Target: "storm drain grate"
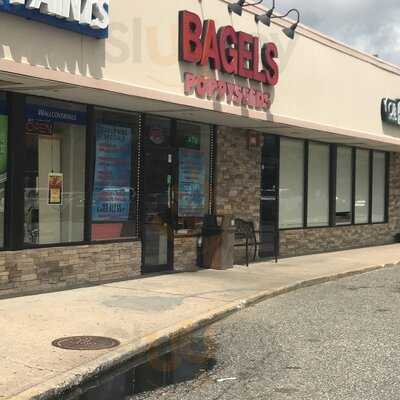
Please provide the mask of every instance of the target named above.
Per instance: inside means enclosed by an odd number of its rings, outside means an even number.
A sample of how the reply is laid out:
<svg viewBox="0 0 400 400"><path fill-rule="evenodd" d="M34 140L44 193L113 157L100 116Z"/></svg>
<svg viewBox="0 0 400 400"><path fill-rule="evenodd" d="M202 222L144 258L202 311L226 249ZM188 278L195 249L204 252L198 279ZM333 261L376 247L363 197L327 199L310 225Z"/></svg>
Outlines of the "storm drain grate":
<svg viewBox="0 0 400 400"><path fill-rule="evenodd" d="M52 345L59 348L69 350L97 350L110 349L116 347L120 345L119 341L115 339L106 337L90 336L76 336L72 337L59 338L53 341Z"/></svg>

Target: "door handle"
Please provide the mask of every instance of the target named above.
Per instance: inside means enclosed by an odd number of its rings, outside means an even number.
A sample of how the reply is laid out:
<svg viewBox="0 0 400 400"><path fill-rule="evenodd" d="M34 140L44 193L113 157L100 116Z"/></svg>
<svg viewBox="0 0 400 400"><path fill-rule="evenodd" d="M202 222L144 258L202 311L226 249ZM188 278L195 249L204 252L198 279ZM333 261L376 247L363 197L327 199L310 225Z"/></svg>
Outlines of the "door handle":
<svg viewBox="0 0 400 400"><path fill-rule="evenodd" d="M171 209L171 207L173 199L172 188L172 179L171 175L168 175L167 179L167 183L168 199L168 208Z"/></svg>

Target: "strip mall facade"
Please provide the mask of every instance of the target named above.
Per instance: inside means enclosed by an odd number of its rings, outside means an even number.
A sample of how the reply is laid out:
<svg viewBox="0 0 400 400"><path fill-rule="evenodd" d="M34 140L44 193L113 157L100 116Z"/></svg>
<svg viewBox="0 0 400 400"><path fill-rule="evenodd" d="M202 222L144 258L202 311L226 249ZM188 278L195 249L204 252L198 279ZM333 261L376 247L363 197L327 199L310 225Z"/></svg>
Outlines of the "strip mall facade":
<svg viewBox="0 0 400 400"><path fill-rule="evenodd" d="M0 296L4 296L50 290L135 277L154 272L195 270L199 268L198 248L204 214L229 215L253 222L264 231L259 255L268 257L277 248L281 257L392 243L400 229L400 102L400 68L355 50L301 25L292 41L281 32L292 21L276 19L270 27L255 23L254 16L266 11L259 7L247 7L242 16L228 13L229 0L171 0L162 5L125 1L86 1L83 8L92 7L92 19L86 10L81 16L72 8L68 18L65 10L56 18L49 10L53 3L37 1L37 10L26 10L22 0L0 7L0 246Z"/></svg>

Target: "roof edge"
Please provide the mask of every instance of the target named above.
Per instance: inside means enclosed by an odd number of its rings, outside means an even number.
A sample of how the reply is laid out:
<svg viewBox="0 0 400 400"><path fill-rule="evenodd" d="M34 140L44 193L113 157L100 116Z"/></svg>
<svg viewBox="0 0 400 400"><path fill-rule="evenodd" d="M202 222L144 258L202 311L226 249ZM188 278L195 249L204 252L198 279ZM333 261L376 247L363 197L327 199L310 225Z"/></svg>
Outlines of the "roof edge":
<svg viewBox="0 0 400 400"><path fill-rule="evenodd" d="M301 35L317 42L321 44L332 48L340 52L362 61L370 64L378 68L400 76L400 66L387 61L383 60L363 51L357 49L351 46L337 40L310 27L300 23L296 32ZM250 6L245 8L244 11L254 15L265 13L268 9L260 4L255 6ZM287 17L279 20L273 20L272 23L281 27L285 27L294 22L294 21ZM219 0L228 4L235 3L236 0Z"/></svg>

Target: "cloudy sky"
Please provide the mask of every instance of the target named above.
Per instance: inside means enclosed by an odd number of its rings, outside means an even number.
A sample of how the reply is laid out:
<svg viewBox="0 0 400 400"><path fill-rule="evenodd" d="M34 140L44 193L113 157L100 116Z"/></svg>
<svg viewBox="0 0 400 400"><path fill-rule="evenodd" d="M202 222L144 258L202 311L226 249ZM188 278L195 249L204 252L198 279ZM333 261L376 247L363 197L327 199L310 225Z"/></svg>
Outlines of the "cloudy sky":
<svg viewBox="0 0 400 400"><path fill-rule="evenodd" d="M278 12L284 12L293 7L300 9L303 23L356 48L371 54L378 54L380 58L400 65L400 0L275 0ZM273 0L264 0L265 6L270 7Z"/></svg>

